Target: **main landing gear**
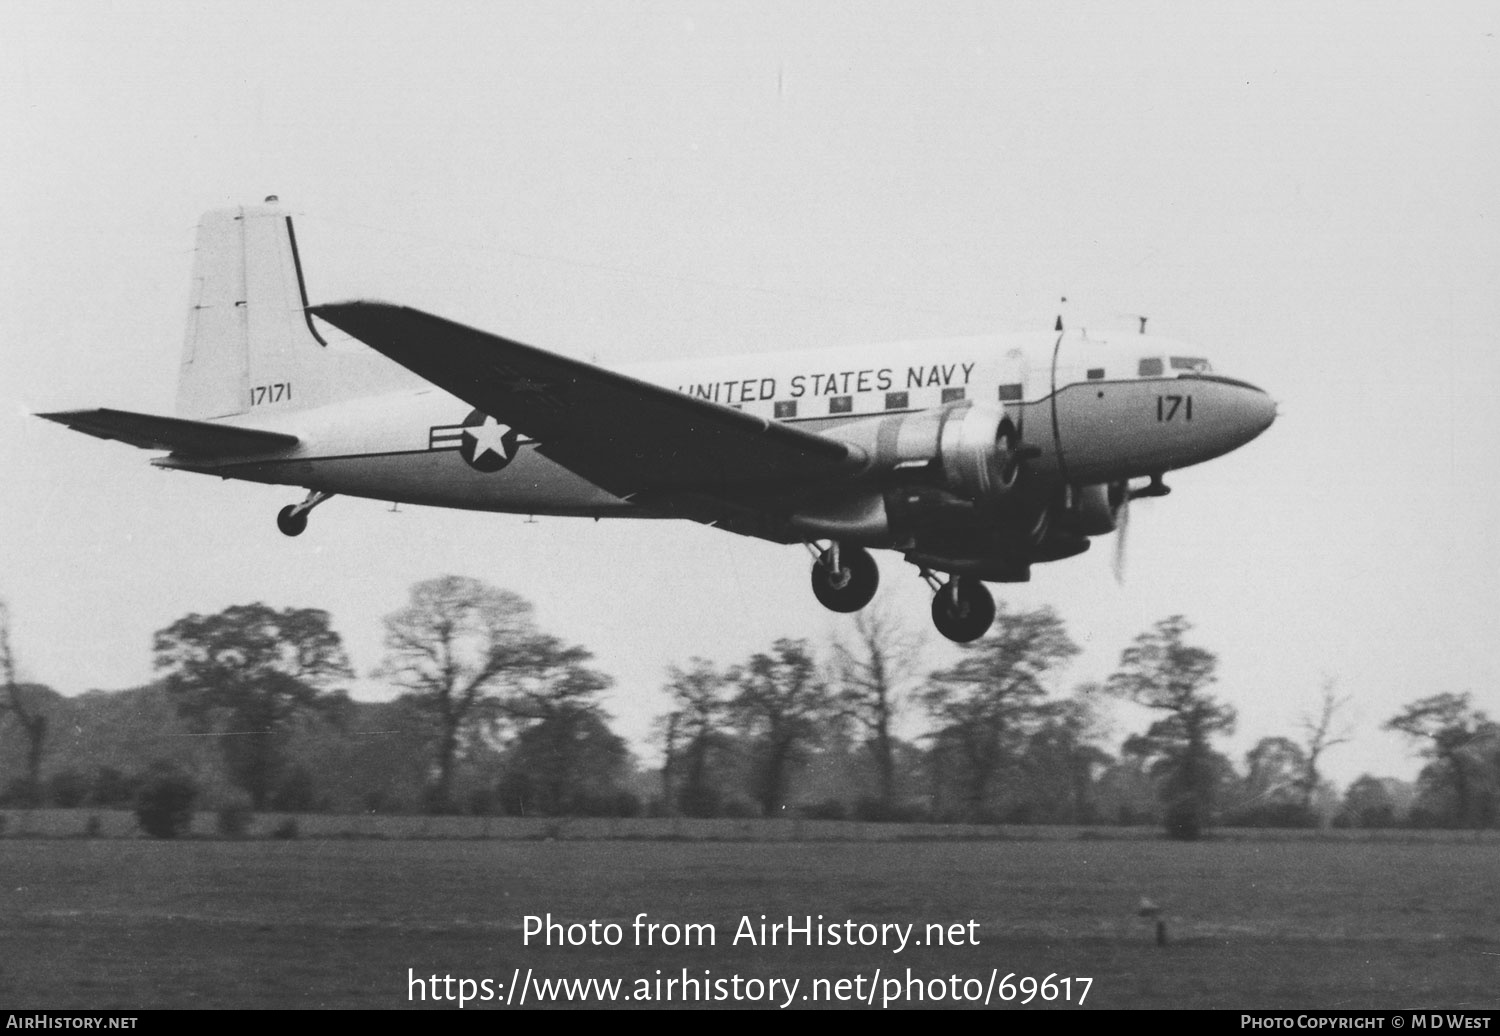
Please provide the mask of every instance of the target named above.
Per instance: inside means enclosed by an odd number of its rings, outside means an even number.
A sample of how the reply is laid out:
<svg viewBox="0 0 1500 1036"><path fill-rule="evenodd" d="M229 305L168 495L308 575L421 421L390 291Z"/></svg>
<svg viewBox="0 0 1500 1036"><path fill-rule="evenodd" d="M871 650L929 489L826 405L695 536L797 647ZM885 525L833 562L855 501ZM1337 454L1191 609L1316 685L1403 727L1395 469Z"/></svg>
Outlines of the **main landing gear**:
<svg viewBox="0 0 1500 1036"><path fill-rule="evenodd" d="M324 491L312 490L302 502L282 508L276 519L279 530L286 536L293 537L300 535L307 527L309 513L314 507L336 494Z"/></svg>
<svg viewBox="0 0 1500 1036"><path fill-rule="evenodd" d="M842 546L836 541L820 552L812 544L807 545L815 558L811 574L813 592L819 602L832 611L846 613L858 611L871 601L879 585L879 571L875 561L867 551L857 546Z"/></svg>
<svg viewBox="0 0 1500 1036"><path fill-rule="evenodd" d="M872 600L879 583L879 569L866 549L832 541L825 549L810 543L806 545L814 558L811 574L813 592L819 602L832 611L843 613L859 611ZM952 575L945 584L930 569L922 568L919 574L933 588L932 618L937 629L944 637L959 643L968 643L980 638L990 629L996 614L994 599L983 582L971 576Z"/></svg>
<svg viewBox="0 0 1500 1036"><path fill-rule="evenodd" d="M983 636L993 623L996 612L993 596L981 581L972 577L954 575L943 585L930 570L922 569L921 575L935 591L932 607L933 623L943 636L958 643L969 643Z"/></svg>

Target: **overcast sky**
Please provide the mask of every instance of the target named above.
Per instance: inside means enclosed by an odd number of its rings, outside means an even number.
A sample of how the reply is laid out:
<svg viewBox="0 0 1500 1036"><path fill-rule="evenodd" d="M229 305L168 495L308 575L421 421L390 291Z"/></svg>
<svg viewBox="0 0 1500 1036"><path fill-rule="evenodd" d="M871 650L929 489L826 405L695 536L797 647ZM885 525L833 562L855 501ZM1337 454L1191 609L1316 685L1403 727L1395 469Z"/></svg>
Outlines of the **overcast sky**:
<svg viewBox="0 0 1500 1036"><path fill-rule="evenodd" d="M623 734L645 736L668 665L701 655L728 665L786 635L824 643L849 627L812 600L805 553L680 523L600 522L447 512L339 498L318 509L300 540L282 538L273 515L302 493L150 469L145 453L30 418L33 411L105 405L170 414L183 332L194 227L202 210L278 195L293 208L312 300L381 296L600 363L1049 328L1064 294L1070 326L1124 326L1149 313L1152 330L1197 342L1219 370L1265 386L1282 404L1278 423L1242 451L1168 478L1173 496L1136 506L1125 586L1112 580L1109 542L996 593L1015 607L1054 605L1085 649L1058 686L1105 678L1133 637L1173 612L1194 622L1193 641L1220 654L1219 692L1240 711L1236 759L1260 736L1292 732L1329 678L1348 696L1357 740L1328 757L1332 777L1415 774L1410 746L1378 728L1407 701L1457 691L1500 714L1500 402L1500 8L1493 4L860 4L56 3L10 3L0 47L0 480L0 582L24 675L70 694L148 682L152 633L183 615L253 601L328 609L363 675L381 660L381 622L417 580L449 572L475 576L528 597L546 629L589 647L618 682L608 704ZM953 655L929 628L928 593L910 566L882 552L882 597L928 638L927 669ZM1117 738L1140 721L1122 709Z"/></svg>

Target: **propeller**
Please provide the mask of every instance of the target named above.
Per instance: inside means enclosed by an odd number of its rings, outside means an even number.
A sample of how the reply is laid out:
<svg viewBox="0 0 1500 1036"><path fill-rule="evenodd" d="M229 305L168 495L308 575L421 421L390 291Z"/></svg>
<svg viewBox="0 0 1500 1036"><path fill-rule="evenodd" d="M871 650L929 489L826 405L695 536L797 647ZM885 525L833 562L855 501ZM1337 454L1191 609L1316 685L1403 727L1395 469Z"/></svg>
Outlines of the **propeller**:
<svg viewBox="0 0 1500 1036"><path fill-rule="evenodd" d="M1125 578L1127 542L1132 501L1137 498L1150 498L1167 496L1171 489L1163 483L1161 474L1153 474L1148 485L1137 489L1131 489L1128 482L1112 485L1110 489L1112 501L1117 492L1120 498L1116 506L1115 552L1113 558L1113 570L1116 583L1123 585Z"/></svg>
<svg viewBox="0 0 1500 1036"><path fill-rule="evenodd" d="M1127 489L1116 513L1115 548L1113 558L1113 572L1116 583L1123 586L1125 581L1127 538L1129 526L1131 493Z"/></svg>

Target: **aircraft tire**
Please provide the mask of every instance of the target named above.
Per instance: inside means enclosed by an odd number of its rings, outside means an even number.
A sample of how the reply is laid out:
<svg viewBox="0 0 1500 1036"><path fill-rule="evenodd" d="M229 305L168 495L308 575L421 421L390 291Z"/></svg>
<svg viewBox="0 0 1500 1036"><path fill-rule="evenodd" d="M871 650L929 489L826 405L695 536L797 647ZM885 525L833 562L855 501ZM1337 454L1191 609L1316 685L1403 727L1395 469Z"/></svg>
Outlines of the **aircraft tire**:
<svg viewBox="0 0 1500 1036"><path fill-rule="evenodd" d="M814 595L821 604L830 610L841 613L855 612L866 606L875 595L879 582L879 569L873 557L862 547L841 547L840 554L841 566L849 578L841 587L834 584L827 551L812 567L811 579Z"/></svg>
<svg viewBox="0 0 1500 1036"><path fill-rule="evenodd" d="M279 530L288 537L296 537L306 530L308 518L305 512L299 514L295 512L293 505L288 505L279 512L276 519Z"/></svg>
<svg viewBox="0 0 1500 1036"><path fill-rule="evenodd" d="M995 604L989 590L978 579L955 577L934 596L932 607L933 624L944 637L958 643L969 643L983 636L994 622Z"/></svg>

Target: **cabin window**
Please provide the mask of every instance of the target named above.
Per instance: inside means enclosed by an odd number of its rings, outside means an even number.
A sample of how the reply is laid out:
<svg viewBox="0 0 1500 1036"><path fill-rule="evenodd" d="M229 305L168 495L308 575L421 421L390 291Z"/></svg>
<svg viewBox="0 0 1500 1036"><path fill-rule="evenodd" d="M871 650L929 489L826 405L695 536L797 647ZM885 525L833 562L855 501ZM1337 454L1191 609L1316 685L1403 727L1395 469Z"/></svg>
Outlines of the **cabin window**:
<svg viewBox="0 0 1500 1036"><path fill-rule="evenodd" d="M1105 368L1091 368L1087 370L1087 380L1102 380L1105 376Z"/></svg>
<svg viewBox="0 0 1500 1036"><path fill-rule="evenodd" d="M779 401L774 404L774 417L777 419L787 419L796 417L797 411L797 405L796 401Z"/></svg>
<svg viewBox="0 0 1500 1036"><path fill-rule="evenodd" d="M1143 358L1139 361L1138 376L1143 377L1154 377L1161 376L1164 372L1164 363L1159 357Z"/></svg>
<svg viewBox="0 0 1500 1036"><path fill-rule="evenodd" d="M942 390L941 399L942 403L948 403L965 399L965 388L946 388Z"/></svg>
<svg viewBox="0 0 1500 1036"><path fill-rule="evenodd" d="M1003 384L999 385L998 397L1001 402L1020 401L1023 397L1023 386L1019 383Z"/></svg>
<svg viewBox="0 0 1500 1036"><path fill-rule="evenodd" d="M838 396L830 398L829 405L829 412L832 414L851 413L852 409L852 396Z"/></svg>
<svg viewBox="0 0 1500 1036"><path fill-rule="evenodd" d="M1175 370L1185 370L1195 372L1211 372L1211 366L1207 360L1203 358L1172 356L1170 360L1170 367Z"/></svg>
<svg viewBox="0 0 1500 1036"><path fill-rule="evenodd" d="M889 410L906 409L908 406L909 394L904 391L887 393L885 397L885 409Z"/></svg>

